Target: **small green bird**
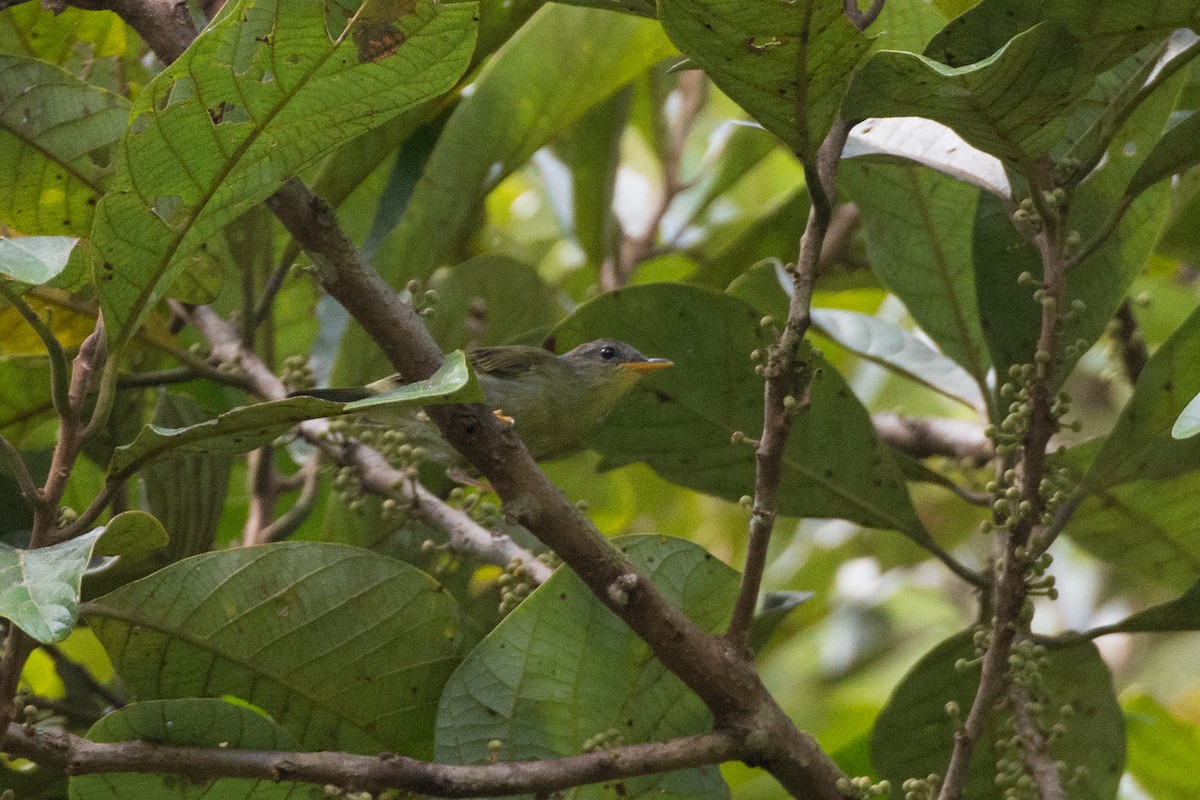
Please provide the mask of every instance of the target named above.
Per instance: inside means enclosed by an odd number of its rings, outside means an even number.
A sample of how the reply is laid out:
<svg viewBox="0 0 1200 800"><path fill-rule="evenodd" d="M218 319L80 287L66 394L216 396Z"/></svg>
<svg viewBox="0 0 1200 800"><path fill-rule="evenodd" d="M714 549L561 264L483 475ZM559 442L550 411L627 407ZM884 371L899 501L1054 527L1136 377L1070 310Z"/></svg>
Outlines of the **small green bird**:
<svg viewBox="0 0 1200 800"><path fill-rule="evenodd" d="M518 434L533 457L538 460L566 457L584 448L583 437L606 417L619 400L646 374L672 365L668 359L647 357L629 344L612 339L597 339L559 355L535 346L501 346L480 348L466 352L489 405L506 418L511 418ZM402 431L411 444L424 447L430 460L447 465L458 464L460 460L423 413L390 412L367 418ZM403 385L399 376L393 375L358 389L310 390L296 393L339 402L348 402L385 393Z"/></svg>

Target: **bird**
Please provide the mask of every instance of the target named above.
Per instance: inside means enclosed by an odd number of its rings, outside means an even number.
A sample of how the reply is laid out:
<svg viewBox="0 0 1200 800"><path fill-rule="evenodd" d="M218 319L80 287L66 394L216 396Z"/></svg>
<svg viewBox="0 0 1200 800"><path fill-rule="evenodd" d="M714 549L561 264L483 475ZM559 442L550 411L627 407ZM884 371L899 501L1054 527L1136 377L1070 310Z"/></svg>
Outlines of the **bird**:
<svg viewBox="0 0 1200 800"><path fill-rule="evenodd" d="M669 359L648 357L627 343L604 337L578 346L560 355L538 346L484 346L465 353L489 404L500 418L511 423L534 460L551 460L568 456L585 449L584 436L599 425L620 400L644 375L673 365ZM423 412L387 412L366 415L368 420L401 431L408 443L424 448L427 460L450 467L462 464L462 459L440 436L436 428ZM392 375L359 388L310 389L295 393L345 403L389 392L406 383L399 375Z"/></svg>

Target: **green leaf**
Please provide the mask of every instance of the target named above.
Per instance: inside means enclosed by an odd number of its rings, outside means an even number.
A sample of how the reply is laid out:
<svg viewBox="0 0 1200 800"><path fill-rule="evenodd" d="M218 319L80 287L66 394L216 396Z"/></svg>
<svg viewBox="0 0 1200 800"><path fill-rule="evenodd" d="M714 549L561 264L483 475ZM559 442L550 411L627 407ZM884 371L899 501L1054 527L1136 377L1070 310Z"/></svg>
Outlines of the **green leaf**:
<svg viewBox="0 0 1200 800"><path fill-rule="evenodd" d="M245 1L227 5L184 54L143 89L133 107L131 124L121 143L119 172L98 208L93 236L104 260L96 274L110 345L116 351L129 339L145 314L193 260L203 260L206 239L279 188L283 180L338 145L393 117L407 107L449 90L467 66L474 41L475 3L422 0L400 6L367 4L348 20L341 13L303 0Z"/></svg>
<svg viewBox="0 0 1200 800"><path fill-rule="evenodd" d="M86 83L59 68L36 60L0 53L0 222L25 234L63 234L86 235L90 229L94 206L101 193L101 181L107 171L95 162L108 160L104 150L121 136L130 109L126 99Z"/></svg>
<svg viewBox="0 0 1200 800"><path fill-rule="evenodd" d="M33 449L50 446L56 438L57 421L51 401L49 359L43 355L12 355L0 357L0 433L21 449Z"/></svg>
<svg viewBox="0 0 1200 800"><path fill-rule="evenodd" d="M1200 730L1196 725L1174 716L1158 702L1148 695L1137 695L1124 702L1128 751L1126 769L1143 789L1155 800L1191 800L1200 795Z"/></svg>
<svg viewBox="0 0 1200 800"><path fill-rule="evenodd" d="M443 685L456 663L456 604L445 590L416 568L359 548L307 542L294 542L210 553L186 559L85 605L88 620L133 696L141 700L233 695L265 709L306 749L326 749L368 753L391 751L424 758L431 754L434 711Z"/></svg>
<svg viewBox="0 0 1200 800"><path fill-rule="evenodd" d="M1180 441L1171 435L1178 419L1200 390L1200 374L1195 367L1200 361L1200 310L1193 313L1153 355L1140 375L1133 394L1083 480L1082 485L1086 491L1099 491L1129 481L1170 478L1200 467L1200 440Z"/></svg>
<svg viewBox="0 0 1200 800"><path fill-rule="evenodd" d="M1134 614L1118 622L1104 626L1104 632L1148 632L1193 631L1200 630L1200 581L1191 585L1183 595L1171 601L1157 605Z"/></svg>
<svg viewBox="0 0 1200 800"><path fill-rule="evenodd" d="M1011 39L995 54L970 66L950 67L920 55L886 50L875 54L860 68L847 94L842 114L850 120L872 117L923 117L948 125L972 145L1024 170L1054 143L1065 126L1064 113L1086 92L1095 75L1080 63L1078 42L1065 27L1045 23Z"/></svg>
<svg viewBox="0 0 1200 800"><path fill-rule="evenodd" d="M1179 173L1200 162L1200 114L1193 112L1182 121L1172 127L1155 143L1153 148L1138 168L1125 191L1125 196L1132 199L1153 184Z"/></svg>
<svg viewBox="0 0 1200 800"><path fill-rule="evenodd" d="M1143 584L1147 581L1182 591L1200 577L1200 531L1194 523L1200 512L1200 473L1193 469L1174 477L1159 476L1144 480L1126 479L1120 484L1092 491L1073 513L1063 533L1093 556L1106 562L1117 575ZM1164 468L1172 473L1181 469L1156 459L1147 469ZM1094 480L1104 481L1103 475L1096 474ZM1092 488L1085 483L1084 490Z"/></svg>
<svg viewBox="0 0 1200 800"><path fill-rule="evenodd" d="M104 529L98 527L89 533L52 546L30 550L18 550L0 542L0 616L9 619L37 641L48 644L64 640L77 625L81 583L94 547Z"/></svg>
<svg viewBox="0 0 1200 800"><path fill-rule="evenodd" d="M871 315L842 309L812 308L813 326L827 337L866 359L904 374L936 391L961 402L975 411L984 406L979 386L963 368L901 327Z"/></svg>
<svg viewBox="0 0 1200 800"><path fill-rule="evenodd" d="M0 273L27 284L36 285L49 281L62 272L78 239L73 237L57 236L30 236L17 238L0 238Z"/></svg>
<svg viewBox="0 0 1200 800"><path fill-rule="evenodd" d="M569 186L561 194L571 193L558 204L565 207L565 213L556 209L592 265L599 265L620 247L620 229L613 212L612 202L617 172L621 164L621 142L629 120L632 90L628 86L604 102L593 107L555 143L554 150L570 168ZM546 177L545 182L553 204L555 195L554 183Z"/></svg>
<svg viewBox="0 0 1200 800"><path fill-rule="evenodd" d="M1081 44L1080 58L1089 62L1092 70L1099 73L1116 64L1149 42L1162 40L1178 28L1193 26L1200 4L1192 0L1108 0L983 0L947 25L931 42L924 54L952 66L961 66L983 60L1002 47L1016 35L1044 21L1049 21L1071 31Z"/></svg>
<svg viewBox="0 0 1200 800"><path fill-rule="evenodd" d="M676 365L641 382L591 436L591 445L603 454L607 468L642 460L667 481L731 500L752 493L756 458L752 446L730 444L734 430L755 438L762 429L763 379L755 374L749 353L767 347L767 336L758 330L759 313L747 303L730 296L677 284L654 284L608 293L582 305L551 334L559 351L607 335L630 342L649 355L670 358ZM896 466L876 438L868 414L836 371L817 359L820 373L811 386L811 404L796 416L784 460L778 512L788 516L840 517L872 527L899 530L924 542L927 538Z"/></svg>
<svg viewBox="0 0 1200 800"><path fill-rule="evenodd" d="M571 5L617 11L653 18L657 16L657 9L654 0L555 0L565 5Z"/></svg>
<svg viewBox="0 0 1200 800"><path fill-rule="evenodd" d="M1060 180L1060 185L1072 186L1077 184L1093 171L1112 143L1113 136L1127 118L1135 104L1145 99L1142 94L1151 75L1162 67L1163 46L1158 42L1148 45L1098 77L1092 89L1071 116L1064 133L1064 139L1051 156L1064 168L1070 166L1068 174Z"/></svg>
<svg viewBox="0 0 1200 800"><path fill-rule="evenodd" d="M427 324L433 337L443 349L506 344L531 331L543 333L559 319L556 295L532 267L504 255L488 253L452 267L444 274L431 281L430 286L438 292L437 313Z"/></svg>
<svg viewBox="0 0 1200 800"><path fill-rule="evenodd" d="M233 458L230 454L214 452L182 452L147 465L139 472L147 508L159 518L170 537L170 544L160 556L159 566L211 550L229 488ZM158 429L180 429L209 422L213 415L202 408L194 398L186 394L162 391L156 404L153 425Z"/></svg>
<svg viewBox="0 0 1200 800"><path fill-rule="evenodd" d="M979 682L979 663L959 669L955 662L975 659L970 630L948 638L923 657L900 682L876 722L871 741L871 758L881 777L898 786L908 778L943 772L949 760L958 724L946 710L947 702L955 701L964 717L971 707ZM1040 669L1046 696L1044 704L1053 718L1047 727L1061 720L1058 710L1068 706L1072 713L1061 717L1067 732L1050 745L1051 757L1065 762L1068 776L1080 767L1077 780L1068 784L1067 797L1071 800L1112 800L1116 795L1125 757L1124 720L1113 692L1111 674L1091 641L1049 651L1047 664ZM963 796L965 800L990 800L1001 796L995 780L996 758L995 747L996 721L993 713L993 723L976 746Z"/></svg>
<svg viewBox="0 0 1200 800"><path fill-rule="evenodd" d="M449 119L399 227L381 251L378 261L381 274L395 286L413 278L426 278L439 266L460 260L456 256L479 213L484 198L508 175L527 161L535 151L660 58L673 52L657 24L648 21L589 9L576 9L548 4L504 46L478 76L471 95L462 100Z"/></svg>
<svg viewBox="0 0 1200 800"><path fill-rule="evenodd" d="M312 397L298 396L234 409L211 420L180 428L163 428L152 424L145 427L130 444L117 448L109 465L109 475L128 474L169 453L213 453L238 454L268 444L296 424L305 420L373 411L444 404L481 402L483 395L460 350L448 355L442 367L428 379L405 385L387 393L347 403L333 402Z"/></svg>
<svg viewBox="0 0 1200 800"><path fill-rule="evenodd" d="M708 73L716 85L804 160L810 161L836 116L852 72L871 43L845 16L843 3L838 0L801 0L795 3L781 3L776 0L659 0L660 16L664 29L681 51Z"/></svg>
<svg viewBox="0 0 1200 800"><path fill-rule="evenodd" d="M1036 287L1017 283L1017 276L1026 271L1039 281L1043 276L1040 257L1035 248L1014 229L1007 209L995 198L982 194L977 210L973 251L980 313L996 373L1007 377L1009 365L1033 362L1040 323L1040 305L1032 298ZM1094 254L1072 270L1069 277L1065 305L1080 303L1064 326L1063 341L1069 345L1082 341L1085 346L1066 356L1057 378L1065 380L1084 349L1100 336L1134 280L1142 270L1169 212L1169 188L1159 185L1145 192L1132 204L1119 225ZM1100 233L1105 221L1115 212L1133 173L1161 135L1181 86L1179 76L1160 87L1131 114L1109 145L1102 166L1071 194L1069 225L1086 242Z"/></svg>
<svg viewBox="0 0 1200 800"><path fill-rule="evenodd" d="M703 703L653 657L647 645L595 598L574 573L562 568L510 614L467 656L447 684L438 712L436 760L456 764L481 764L573 755L584 752L586 741L613 731L626 745L710 731L713 719ZM667 598L706 631L716 632L726 624L739 586L736 572L693 543L663 536L644 535L618 538L615 543ZM618 786L602 785L576 789L565 795L572 798L628 797L701 798L730 796L715 766L622 780ZM503 743L498 753L488 748L492 739Z"/></svg>
<svg viewBox="0 0 1200 800"><path fill-rule="evenodd" d="M843 164L840 183L860 208L871 268L880 281L904 302L912 317L949 357L960 363L977 382L984 379L990 365L981 323L971 258L972 226L963 222L974 215L979 192L966 184L932 171L911 166L851 162Z"/></svg>
<svg viewBox="0 0 1200 800"><path fill-rule="evenodd" d="M169 542L165 528L159 519L148 513L137 509L119 513L106 523L100 537L95 545L94 555L124 558L135 558L162 548Z"/></svg>
<svg viewBox="0 0 1200 800"><path fill-rule="evenodd" d="M127 705L101 719L86 733L89 740L102 743L131 742L137 741L178 746L278 751L297 751L299 747L294 737L268 717L249 707L218 698L149 701ZM72 777L70 783L70 800L121 800L125 798L155 798L182 797L178 776L150 774L109 773ZM324 794L320 787L290 782L275 782L252 779L222 778L205 782L202 795L208 800L281 800L304 797L315 798Z"/></svg>

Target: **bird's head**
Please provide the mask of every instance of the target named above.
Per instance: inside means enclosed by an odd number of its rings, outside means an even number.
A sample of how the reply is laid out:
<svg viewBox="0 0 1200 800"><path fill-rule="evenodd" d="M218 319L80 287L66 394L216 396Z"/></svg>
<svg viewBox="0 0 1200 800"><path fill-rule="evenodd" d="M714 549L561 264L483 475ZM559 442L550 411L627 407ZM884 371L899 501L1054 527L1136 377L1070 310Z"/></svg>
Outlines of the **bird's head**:
<svg viewBox="0 0 1200 800"><path fill-rule="evenodd" d="M585 385L589 391L600 392L615 399L626 392L639 380L648 373L672 366L672 362L666 359L648 357L629 344L614 339L602 338L580 345L559 357L572 368L581 384Z"/></svg>

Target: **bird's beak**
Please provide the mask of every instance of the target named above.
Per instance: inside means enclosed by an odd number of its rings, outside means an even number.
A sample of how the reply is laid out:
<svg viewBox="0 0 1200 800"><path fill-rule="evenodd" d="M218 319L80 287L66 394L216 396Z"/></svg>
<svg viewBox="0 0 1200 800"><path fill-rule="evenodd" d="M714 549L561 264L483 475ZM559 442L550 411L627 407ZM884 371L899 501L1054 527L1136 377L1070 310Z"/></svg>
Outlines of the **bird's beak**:
<svg viewBox="0 0 1200 800"><path fill-rule="evenodd" d="M630 362L622 363L620 368L639 373L656 371L662 369L672 366L673 362L667 359L659 358L652 358L645 361Z"/></svg>

